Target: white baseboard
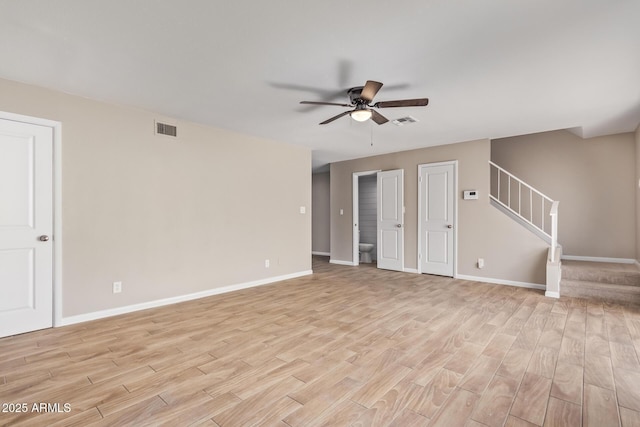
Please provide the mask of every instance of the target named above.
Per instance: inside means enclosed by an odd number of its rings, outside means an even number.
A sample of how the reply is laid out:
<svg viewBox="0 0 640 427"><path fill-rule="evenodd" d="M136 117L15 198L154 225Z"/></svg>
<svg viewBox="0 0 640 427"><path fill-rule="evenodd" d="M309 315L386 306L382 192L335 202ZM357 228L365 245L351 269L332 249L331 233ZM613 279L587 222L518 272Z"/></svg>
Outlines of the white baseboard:
<svg viewBox="0 0 640 427"><path fill-rule="evenodd" d="M312 251L312 255L323 256L330 256L330 253L328 252L322 252L316 251Z"/></svg>
<svg viewBox="0 0 640 427"><path fill-rule="evenodd" d="M355 264L351 261L344 261L340 260L330 259L330 261L328 261L332 264L343 265L351 266L355 266L357 264Z"/></svg>
<svg viewBox="0 0 640 427"><path fill-rule="evenodd" d="M639 262L634 259L622 258L600 257L579 256L567 255L562 254L561 260L577 261L598 262L604 262L626 264L635 264Z"/></svg>
<svg viewBox="0 0 640 427"><path fill-rule="evenodd" d="M406 268L406 266L403 270L403 272L418 274L419 273L417 269L411 268Z"/></svg>
<svg viewBox="0 0 640 427"><path fill-rule="evenodd" d="M248 288L255 287L304 276L312 274L312 269L304 271L248 282L217 288L210 289L205 291L147 302L121 307L67 317L63 317L57 326L62 326L100 319L133 312L198 299Z"/></svg>
<svg viewBox="0 0 640 427"><path fill-rule="evenodd" d="M559 292L556 292L546 291L545 294L546 297L559 298L560 298L560 296Z"/></svg>
<svg viewBox="0 0 640 427"><path fill-rule="evenodd" d="M506 285L527 288L542 290L546 289L545 285L533 283L508 280L491 278L482 277L476 276L462 275L458 274L455 278L464 280L475 281L486 283L502 285Z"/></svg>

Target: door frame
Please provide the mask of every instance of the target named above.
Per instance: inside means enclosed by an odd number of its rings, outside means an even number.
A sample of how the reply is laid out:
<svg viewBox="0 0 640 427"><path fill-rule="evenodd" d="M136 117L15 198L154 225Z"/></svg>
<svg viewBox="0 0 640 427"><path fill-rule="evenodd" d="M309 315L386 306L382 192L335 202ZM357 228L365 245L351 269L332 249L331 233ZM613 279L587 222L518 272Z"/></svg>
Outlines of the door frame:
<svg viewBox="0 0 640 427"><path fill-rule="evenodd" d="M422 169L429 167L453 165L453 177L454 181L453 186L453 214L454 218L453 223L453 278L457 278L458 274L457 270L458 262L458 235L457 231L458 227L458 159L452 161L436 162L424 164L419 164L417 169L418 191L418 201L417 234L417 269L419 274L423 274L421 258L422 238L422 214L423 188L424 184L421 180L421 173Z"/></svg>
<svg viewBox="0 0 640 427"><path fill-rule="evenodd" d="M53 316L52 323L54 327L62 326L63 322L62 315L62 193L62 135L61 122L13 113L0 111L0 119L48 127L52 128L53 134L53 233L53 274L52 281L53 287L52 291L53 299Z"/></svg>
<svg viewBox="0 0 640 427"><path fill-rule="evenodd" d="M359 228L358 224L359 220L359 177L362 176L376 175L382 170L371 170L367 171L355 172L352 175L352 266L359 266Z"/></svg>

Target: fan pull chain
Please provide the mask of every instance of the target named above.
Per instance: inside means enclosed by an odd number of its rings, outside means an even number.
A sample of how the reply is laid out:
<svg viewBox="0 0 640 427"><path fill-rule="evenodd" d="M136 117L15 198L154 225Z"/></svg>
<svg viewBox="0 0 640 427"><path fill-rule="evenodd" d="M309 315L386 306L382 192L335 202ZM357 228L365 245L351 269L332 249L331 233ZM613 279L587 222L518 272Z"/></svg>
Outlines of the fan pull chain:
<svg viewBox="0 0 640 427"><path fill-rule="evenodd" d="M370 121L370 145L372 148L374 144L373 143L373 122Z"/></svg>

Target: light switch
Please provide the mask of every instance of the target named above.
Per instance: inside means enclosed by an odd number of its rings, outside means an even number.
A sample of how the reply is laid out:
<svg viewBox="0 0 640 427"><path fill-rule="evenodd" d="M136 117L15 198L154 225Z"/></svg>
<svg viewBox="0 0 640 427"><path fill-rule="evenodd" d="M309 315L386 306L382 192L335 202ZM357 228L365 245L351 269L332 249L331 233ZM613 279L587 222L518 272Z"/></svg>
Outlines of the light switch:
<svg viewBox="0 0 640 427"><path fill-rule="evenodd" d="M300 206L299 210L300 214L305 214L306 212L306 207L304 206Z"/></svg>

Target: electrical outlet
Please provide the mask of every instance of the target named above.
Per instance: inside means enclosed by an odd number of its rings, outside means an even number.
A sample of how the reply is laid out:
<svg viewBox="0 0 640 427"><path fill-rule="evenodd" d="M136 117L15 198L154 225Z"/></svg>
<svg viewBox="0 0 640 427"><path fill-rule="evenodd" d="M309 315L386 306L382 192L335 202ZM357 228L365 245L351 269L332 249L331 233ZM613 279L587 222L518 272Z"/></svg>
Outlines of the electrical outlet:
<svg viewBox="0 0 640 427"><path fill-rule="evenodd" d="M484 268L485 264L485 262L483 258L478 258L477 263L477 268L482 269Z"/></svg>
<svg viewBox="0 0 640 427"><path fill-rule="evenodd" d="M123 292L122 291L122 282L120 281L115 281L117 282L113 282L113 286L112 289L114 294Z"/></svg>
<svg viewBox="0 0 640 427"><path fill-rule="evenodd" d="M270 261L271 260L267 259L265 261L265 268L269 268L270 266Z"/></svg>

